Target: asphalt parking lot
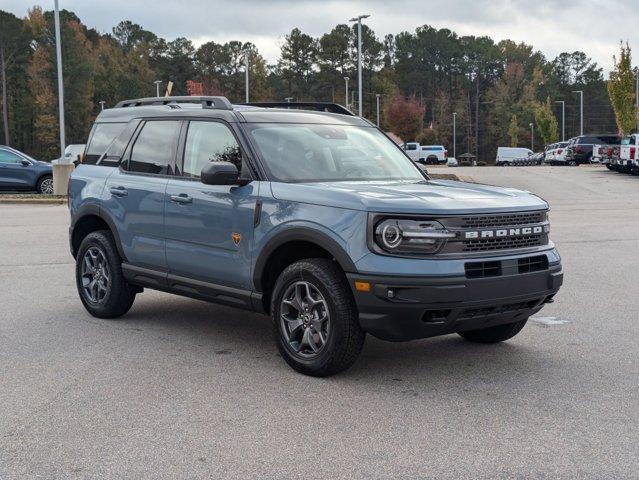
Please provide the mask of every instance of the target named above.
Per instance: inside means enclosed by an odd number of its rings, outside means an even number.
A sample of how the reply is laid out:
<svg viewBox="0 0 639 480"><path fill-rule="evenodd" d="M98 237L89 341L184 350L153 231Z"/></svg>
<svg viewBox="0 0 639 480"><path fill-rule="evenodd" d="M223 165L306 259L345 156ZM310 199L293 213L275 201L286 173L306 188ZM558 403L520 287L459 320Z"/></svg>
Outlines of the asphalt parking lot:
<svg viewBox="0 0 639 480"><path fill-rule="evenodd" d="M76 296L73 261L67 247L68 212L66 206L0 205L0 478L433 478L560 478L625 479L639 476L639 180L598 167L541 167L495 168L483 167L455 171L477 181L521 188L537 193L551 203L552 236L564 261L565 283L554 304L547 306L511 341L495 346L470 344L455 336L392 344L369 337L359 360L348 372L328 379L307 378L294 372L280 359L273 341L268 318L148 290L140 296L127 316L114 322L89 317Z"/></svg>

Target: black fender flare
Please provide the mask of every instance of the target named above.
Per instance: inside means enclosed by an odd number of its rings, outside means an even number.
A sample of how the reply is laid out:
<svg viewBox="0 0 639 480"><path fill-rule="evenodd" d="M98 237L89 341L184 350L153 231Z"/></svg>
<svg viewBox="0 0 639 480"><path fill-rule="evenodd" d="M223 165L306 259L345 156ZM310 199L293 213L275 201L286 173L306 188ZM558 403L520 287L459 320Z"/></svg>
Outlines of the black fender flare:
<svg viewBox="0 0 639 480"><path fill-rule="evenodd" d="M73 232L77 224L84 218L91 216L96 216L105 222L109 228L114 238L118 252L122 260L126 262L126 257L122 248L120 237L114 221L96 204L85 204L73 216L70 227L70 240L72 243ZM76 252L72 250L72 254L75 256Z"/></svg>
<svg viewBox="0 0 639 480"><path fill-rule="evenodd" d="M256 291L263 292L263 287L261 280L265 268L272 253L279 247L289 242L298 241L304 241L315 244L330 253L345 272L352 273L358 272L351 258L338 242L319 230L312 228L301 226L295 226L282 231L269 240L262 249L255 263L253 274L253 281Z"/></svg>

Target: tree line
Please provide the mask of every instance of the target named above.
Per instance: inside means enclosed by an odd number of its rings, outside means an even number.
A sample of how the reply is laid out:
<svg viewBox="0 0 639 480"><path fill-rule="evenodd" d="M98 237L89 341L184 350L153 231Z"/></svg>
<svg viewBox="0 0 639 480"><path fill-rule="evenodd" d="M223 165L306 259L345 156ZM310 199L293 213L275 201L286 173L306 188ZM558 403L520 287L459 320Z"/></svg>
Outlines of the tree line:
<svg viewBox="0 0 639 480"><path fill-rule="evenodd" d="M491 162L498 145L531 146L530 122L535 124L536 147L559 140L561 133L561 100L565 101L565 138L579 134L579 98L573 91L584 90L584 132L615 132L619 130L602 69L583 52L565 52L550 60L530 45L506 40L497 42L486 36L459 36L454 31L424 25L413 31L378 37L370 27L362 25L363 115L376 121L376 95L381 95L381 126L406 141L443 144L451 151L453 111L456 115L457 154L468 152ZM173 95L187 95L187 80L201 82L204 95L225 95L233 102L244 102L244 56L249 55L250 101L293 99L297 101L333 101L345 104L345 77L350 78L350 107L356 112L357 59L357 33L355 25L341 24L317 38L295 28L283 39L279 59L269 65L253 43L237 41L208 42L196 47L187 37L168 41L126 19L105 34L87 26L72 12L62 10L61 19L67 143L84 143L102 100L108 108L123 99L156 95L154 81L173 82ZM2 141L42 159L58 157L57 83L53 13L34 6L23 19L0 10L0 70L2 85L3 112L1 122ZM628 64L629 48L617 64Z"/></svg>

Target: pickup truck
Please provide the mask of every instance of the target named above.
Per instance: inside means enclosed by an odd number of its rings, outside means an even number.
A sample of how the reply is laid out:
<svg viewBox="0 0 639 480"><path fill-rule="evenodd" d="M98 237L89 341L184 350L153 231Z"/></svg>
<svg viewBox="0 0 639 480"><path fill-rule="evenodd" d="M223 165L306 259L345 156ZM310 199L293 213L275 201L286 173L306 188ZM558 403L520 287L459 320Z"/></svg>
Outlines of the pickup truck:
<svg viewBox="0 0 639 480"><path fill-rule="evenodd" d="M79 300L90 315L100 318L116 318L126 314L143 289L153 289L221 304L271 316L275 342L284 361L303 375L322 376L336 374L354 364L368 334L389 341L404 341L456 333L468 341L487 344L505 341L520 333L531 316L553 301L563 281L561 258L550 239L549 204L535 194L517 189L431 179L377 126L336 104L310 102L232 105L225 97L153 97L123 101L99 113L86 151L99 152L93 141L109 145L97 158L89 156L72 173L69 186L70 249L76 263L75 274ZM211 321L229 312L211 310Z"/></svg>
<svg viewBox="0 0 639 480"><path fill-rule="evenodd" d="M596 145L619 145L621 141L621 137L619 135L609 134L601 134L599 135L584 135L572 138L567 146L566 161L568 165L577 165L587 163L591 163L593 160L593 146Z"/></svg>

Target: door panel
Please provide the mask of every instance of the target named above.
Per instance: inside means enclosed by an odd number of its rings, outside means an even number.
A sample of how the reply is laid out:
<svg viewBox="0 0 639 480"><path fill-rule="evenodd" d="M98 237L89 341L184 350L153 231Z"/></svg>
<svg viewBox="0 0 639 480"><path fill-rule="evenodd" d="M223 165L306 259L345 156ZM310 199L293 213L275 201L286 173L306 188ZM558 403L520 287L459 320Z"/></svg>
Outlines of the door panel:
<svg viewBox="0 0 639 480"><path fill-rule="evenodd" d="M153 120L144 123L132 144L127 150L122 163L106 181L104 195L106 199L104 205L106 212L110 213L116 223L123 250L128 262L133 265L163 271L167 270L164 230L164 215L166 188L169 176L173 172L178 136L182 122L174 120Z"/></svg>
<svg viewBox="0 0 639 480"><path fill-rule="evenodd" d="M251 284L250 278L254 212L259 192L259 182L253 182L244 186L204 185L199 180L201 169L211 161L227 161L233 163L246 175L246 169L238 142L229 127L222 122L206 121L190 121L186 133L183 150L184 155L178 169L182 176L171 178L168 183L166 192L165 229L167 262L170 273L221 285L249 289Z"/></svg>
<svg viewBox="0 0 639 480"><path fill-rule="evenodd" d="M144 175L139 175L122 171L116 168L113 173L106 181L104 193L104 211L108 213L115 222L127 261L133 265L165 271L167 270L165 249L164 230L164 199L168 177L164 176Z"/></svg>
<svg viewBox="0 0 639 480"><path fill-rule="evenodd" d="M35 167L31 164L26 166L21 163L23 159L18 155L5 149L0 149L0 186L11 188L32 188Z"/></svg>
<svg viewBox="0 0 639 480"><path fill-rule="evenodd" d="M255 205L259 194L259 182L253 182L245 186L217 186L205 185L198 181L177 178L169 180L166 193L165 229L167 260L169 271L174 274L223 285L250 289L251 248L253 237L253 226ZM189 203L176 201L170 197L189 198Z"/></svg>

